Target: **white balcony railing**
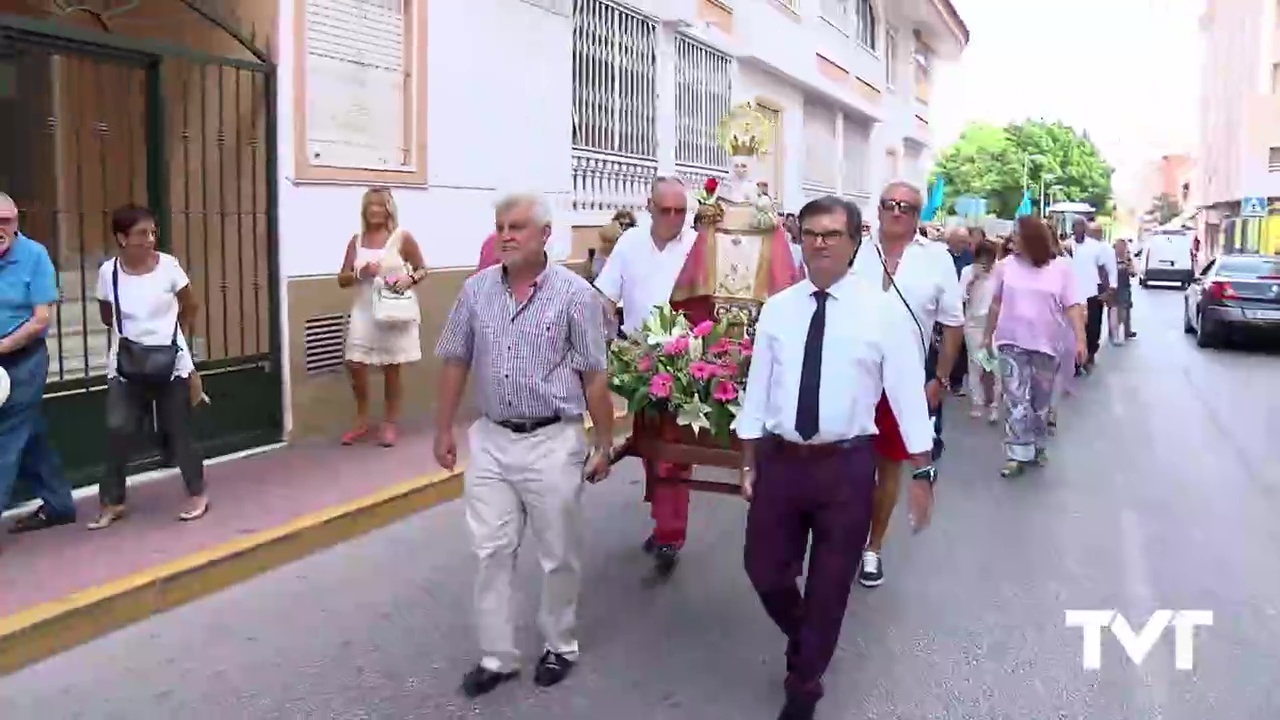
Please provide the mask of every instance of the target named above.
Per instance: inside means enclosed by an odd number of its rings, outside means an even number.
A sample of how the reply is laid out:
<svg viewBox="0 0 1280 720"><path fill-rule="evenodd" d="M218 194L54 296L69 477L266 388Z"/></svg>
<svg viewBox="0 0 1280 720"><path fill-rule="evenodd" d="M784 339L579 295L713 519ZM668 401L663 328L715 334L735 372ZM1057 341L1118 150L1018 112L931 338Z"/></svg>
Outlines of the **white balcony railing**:
<svg viewBox="0 0 1280 720"><path fill-rule="evenodd" d="M676 174L685 184L691 192L695 192L704 186L708 178L715 177L719 182L728 179L728 172L725 168L721 168L685 163L677 163L675 168Z"/></svg>
<svg viewBox="0 0 1280 720"><path fill-rule="evenodd" d="M620 209L638 210L644 207L651 184L657 173L657 161L653 159L623 156L574 147L572 159L573 191L573 208L574 212L608 215Z"/></svg>

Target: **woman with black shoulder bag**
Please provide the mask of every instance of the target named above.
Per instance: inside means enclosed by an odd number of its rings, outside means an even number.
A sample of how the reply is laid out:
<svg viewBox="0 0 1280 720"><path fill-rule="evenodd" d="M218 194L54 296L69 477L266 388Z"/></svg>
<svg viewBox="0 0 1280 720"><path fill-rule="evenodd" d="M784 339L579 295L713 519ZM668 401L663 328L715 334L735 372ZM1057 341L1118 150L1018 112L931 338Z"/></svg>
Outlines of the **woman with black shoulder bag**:
<svg viewBox="0 0 1280 720"><path fill-rule="evenodd" d="M118 254L100 267L97 288L101 321L113 331L107 371L108 377L106 422L110 440L108 476L99 483L100 514L88 529L103 529L125 516L126 469L145 423L154 418L163 443L179 469L190 500L177 519L191 521L203 517L209 508L203 477L203 457L193 438L191 413L194 364L184 332L191 333L199 309L187 275L176 257L156 250L156 218L148 208L128 204L112 212L111 227Z"/></svg>

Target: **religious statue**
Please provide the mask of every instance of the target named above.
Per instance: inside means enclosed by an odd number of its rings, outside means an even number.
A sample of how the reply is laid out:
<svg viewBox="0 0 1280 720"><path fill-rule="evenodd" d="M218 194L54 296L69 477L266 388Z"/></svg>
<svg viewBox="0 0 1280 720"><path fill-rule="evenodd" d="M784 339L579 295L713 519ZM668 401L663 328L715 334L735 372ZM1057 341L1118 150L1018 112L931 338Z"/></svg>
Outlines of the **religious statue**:
<svg viewBox="0 0 1280 720"><path fill-rule="evenodd" d="M709 177L695 195L698 205L693 222L697 233L670 293L670 307L690 329L711 321L726 334L718 341L746 351L741 357L749 358L755 323L764 300L801 279L772 197L758 189L758 181L749 175L755 159L769 147L775 128L750 103L734 107L721 122L717 140L734 160L725 180ZM691 465L737 468L742 467L741 446L729 436L718 439L707 431L699 434L682 422L681 415L668 407L662 412L638 412L633 419L633 435L619 455L634 455L644 459L646 471L646 499L656 503L667 502L657 488L674 483L703 491L737 493L737 484L692 479ZM630 361L624 358L617 361L626 368ZM630 374L644 373L636 366ZM722 404L732 400L712 399ZM735 372L747 369L743 364Z"/></svg>
<svg viewBox="0 0 1280 720"><path fill-rule="evenodd" d="M794 262L772 198L760 189L761 181L751 177L751 170L757 158L768 149L773 140L774 126L752 104L746 103L733 108L719 123L718 141L732 159L732 167L727 181L709 179L695 196L700 206L695 215L698 235L672 292L672 308L685 312L694 323L701 319L731 319L739 334L750 335L760 306L767 297L798 280Z"/></svg>

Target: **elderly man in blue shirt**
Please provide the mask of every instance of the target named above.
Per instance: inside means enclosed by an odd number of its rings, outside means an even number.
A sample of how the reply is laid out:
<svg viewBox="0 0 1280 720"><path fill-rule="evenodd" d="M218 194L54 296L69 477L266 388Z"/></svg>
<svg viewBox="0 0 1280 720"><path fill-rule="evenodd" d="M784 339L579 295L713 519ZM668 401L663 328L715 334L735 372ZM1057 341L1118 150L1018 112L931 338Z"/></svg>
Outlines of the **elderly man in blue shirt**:
<svg viewBox="0 0 1280 720"><path fill-rule="evenodd" d="M18 232L18 208L10 197L0 192L0 366L10 377L10 395L0 406L0 510L8 506L16 480L20 477L31 484L42 503L35 511L17 520L9 532L24 532L75 522L75 506L58 457L50 443L47 426L41 408L49 361L45 337L58 296L54 267L45 247Z"/></svg>

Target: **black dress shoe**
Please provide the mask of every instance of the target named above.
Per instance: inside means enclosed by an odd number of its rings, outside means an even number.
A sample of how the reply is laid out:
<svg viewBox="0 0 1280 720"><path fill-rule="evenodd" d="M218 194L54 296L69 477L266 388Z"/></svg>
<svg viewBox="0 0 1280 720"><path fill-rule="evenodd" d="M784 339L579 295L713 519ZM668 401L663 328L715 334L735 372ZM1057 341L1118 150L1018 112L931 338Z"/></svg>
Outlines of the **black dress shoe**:
<svg viewBox="0 0 1280 720"><path fill-rule="evenodd" d="M534 680L535 684L542 687L551 687L563 681L570 673L575 665L575 662L560 654L547 650L543 654L539 661L535 671Z"/></svg>
<svg viewBox="0 0 1280 720"><path fill-rule="evenodd" d="M657 571L661 575L668 575L672 573L678 561L679 551L674 545L660 545L655 548L653 554Z"/></svg>
<svg viewBox="0 0 1280 720"><path fill-rule="evenodd" d="M654 554L658 546L654 537L651 535L646 538L642 546L643 552L650 555Z"/></svg>
<svg viewBox="0 0 1280 720"><path fill-rule="evenodd" d="M17 534L35 531L57 526L70 524L75 522L75 516L58 516L50 515L43 504L33 512L20 518L10 527L9 532L13 534Z"/></svg>
<svg viewBox="0 0 1280 720"><path fill-rule="evenodd" d="M499 672L488 669L481 665L478 665L464 675L460 690L469 698L475 698L488 693L492 691L502 684L517 677L518 671Z"/></svg>
<svg viewBox="0 0 1280 720"><path fill-rule="evenodd" d="M816 711L817 700L794 695L789 695L779 715L777 720L814 720Z"/></svg>

